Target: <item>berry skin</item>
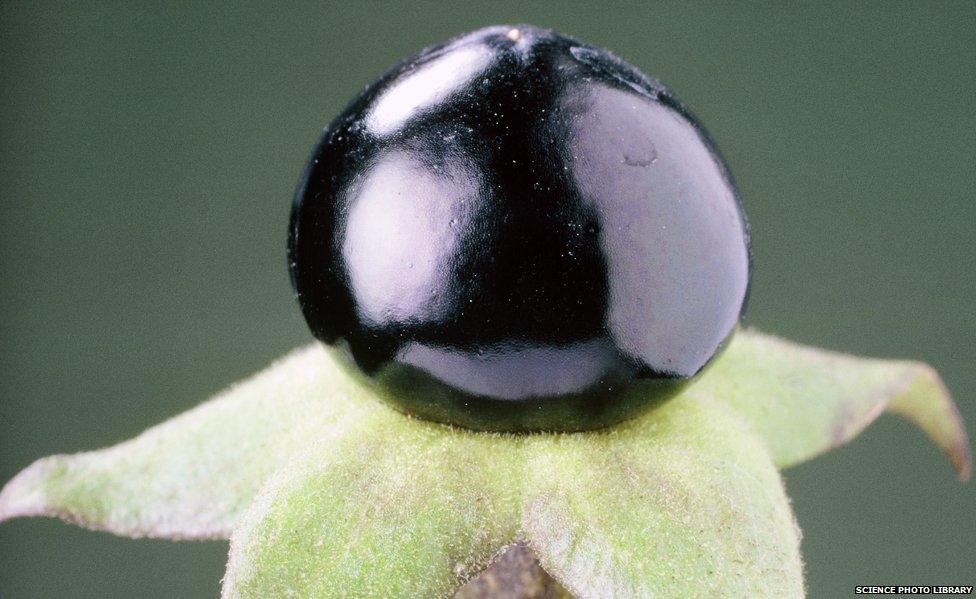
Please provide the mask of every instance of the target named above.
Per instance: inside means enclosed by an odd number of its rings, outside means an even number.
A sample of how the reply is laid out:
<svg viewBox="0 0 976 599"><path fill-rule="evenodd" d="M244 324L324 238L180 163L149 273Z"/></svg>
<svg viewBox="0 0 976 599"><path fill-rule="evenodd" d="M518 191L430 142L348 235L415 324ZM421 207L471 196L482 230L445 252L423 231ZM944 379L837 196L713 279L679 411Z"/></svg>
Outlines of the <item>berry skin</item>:
<svg viewBox="0 0 976 599"><path fill-rule="evenodd" d="M679 390L707 365L736 327L748 289L750 264L746 221L724 163L700 125L667 88L615 56L546 29L506 26L485 28L425 50L399 64L364 90L325 131L303 174L293 205L289 241L290 275L305 317L316 338L338 347L359 375L397 409L427 419L475 429L502 431L576 431L603 427L627 419Z"/></svg>

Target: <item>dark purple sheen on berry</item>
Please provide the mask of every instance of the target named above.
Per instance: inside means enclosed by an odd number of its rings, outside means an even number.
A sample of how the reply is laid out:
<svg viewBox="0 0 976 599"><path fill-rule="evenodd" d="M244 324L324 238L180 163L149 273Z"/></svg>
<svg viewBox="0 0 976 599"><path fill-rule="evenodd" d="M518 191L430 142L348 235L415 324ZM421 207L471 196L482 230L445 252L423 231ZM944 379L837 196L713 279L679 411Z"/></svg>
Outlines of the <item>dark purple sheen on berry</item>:
<svg viewBox="0 0 976 599"><path fill-rule="evenodd" d="M304 316L317 339L337 347L363 379L399 410L427 419L483 430L586 430L616 423L675 393L707 365L736 327L748 289L750 270L747 225L725 165L701 126L667 88L612 54L550 31L527 26L486 28L423 51L399 64L364 90L325 131L304 172L293 206L289 243L291 276Z"/></svg>

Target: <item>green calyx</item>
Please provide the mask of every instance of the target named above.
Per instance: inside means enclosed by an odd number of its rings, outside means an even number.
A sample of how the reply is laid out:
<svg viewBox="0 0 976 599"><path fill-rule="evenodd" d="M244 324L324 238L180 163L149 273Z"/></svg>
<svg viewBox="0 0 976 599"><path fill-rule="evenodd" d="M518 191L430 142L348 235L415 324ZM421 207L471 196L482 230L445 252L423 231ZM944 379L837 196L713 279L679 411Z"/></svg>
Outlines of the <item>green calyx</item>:
<svg viewBox="0 0 976 599"><path fill-rule="evenodd" d="M232 539L224 590L225 597L450 596L513 547L528 547L547 574L574 596L803 596L798 531L777 470L809 459L851 439L883 411L891 410L915 422L946 452L963 479L971 472L968 441L955 407L932 368L920 363L861 359L803 347L747 330L739 332L712 368L686 391L635 419L608 429L581 433L512 435L466 431L406 417L369 396L371 392L344 373L321 345L306 347L196 408L119 445L94 452L44 458L20 473L0 492L0 520L23 516L56 516L87 527L135 537Z"/></svg>

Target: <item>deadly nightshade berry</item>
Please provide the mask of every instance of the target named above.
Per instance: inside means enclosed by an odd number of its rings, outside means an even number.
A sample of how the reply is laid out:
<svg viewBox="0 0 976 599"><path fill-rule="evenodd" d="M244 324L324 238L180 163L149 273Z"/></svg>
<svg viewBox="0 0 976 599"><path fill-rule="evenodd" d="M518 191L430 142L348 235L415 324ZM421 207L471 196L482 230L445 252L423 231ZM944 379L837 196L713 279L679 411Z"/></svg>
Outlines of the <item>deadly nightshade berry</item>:
<svg viewBox="0 0 976 599"><path fill-rule="evenodd" d="M615 423L672 394L704 368L737 325L747 291L750 272L747 225L725 165L700 124L666 87L610 53L548 30L523 26L486 28L433 47L403 61L364 90L325 131L304 172L293 206L289 243L292 282L313 335L338 349L393 406L426 419L486 430L585 430Z"/></svg>

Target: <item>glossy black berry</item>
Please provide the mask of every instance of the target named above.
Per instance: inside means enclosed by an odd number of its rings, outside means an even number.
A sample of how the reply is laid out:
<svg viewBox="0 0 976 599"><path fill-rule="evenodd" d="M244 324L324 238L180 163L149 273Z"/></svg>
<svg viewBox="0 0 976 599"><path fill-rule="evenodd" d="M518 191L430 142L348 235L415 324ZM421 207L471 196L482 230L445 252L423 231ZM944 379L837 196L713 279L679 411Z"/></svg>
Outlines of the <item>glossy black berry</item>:
<svg viewBox="0 0 976 599"><path fill-rule="evenodd" d="M303 175L293 206L289 244L292 280L307 321L316 337L339 348L370 384L399 409L428 419L486 430L582 430L610 425L669 395L703 369L737 325L750 278L747 226L724 163L700 126L669 90L612 54L545 29L507 26L486 28L425 50L403 62L365 89L326 130Z"/></svg>

